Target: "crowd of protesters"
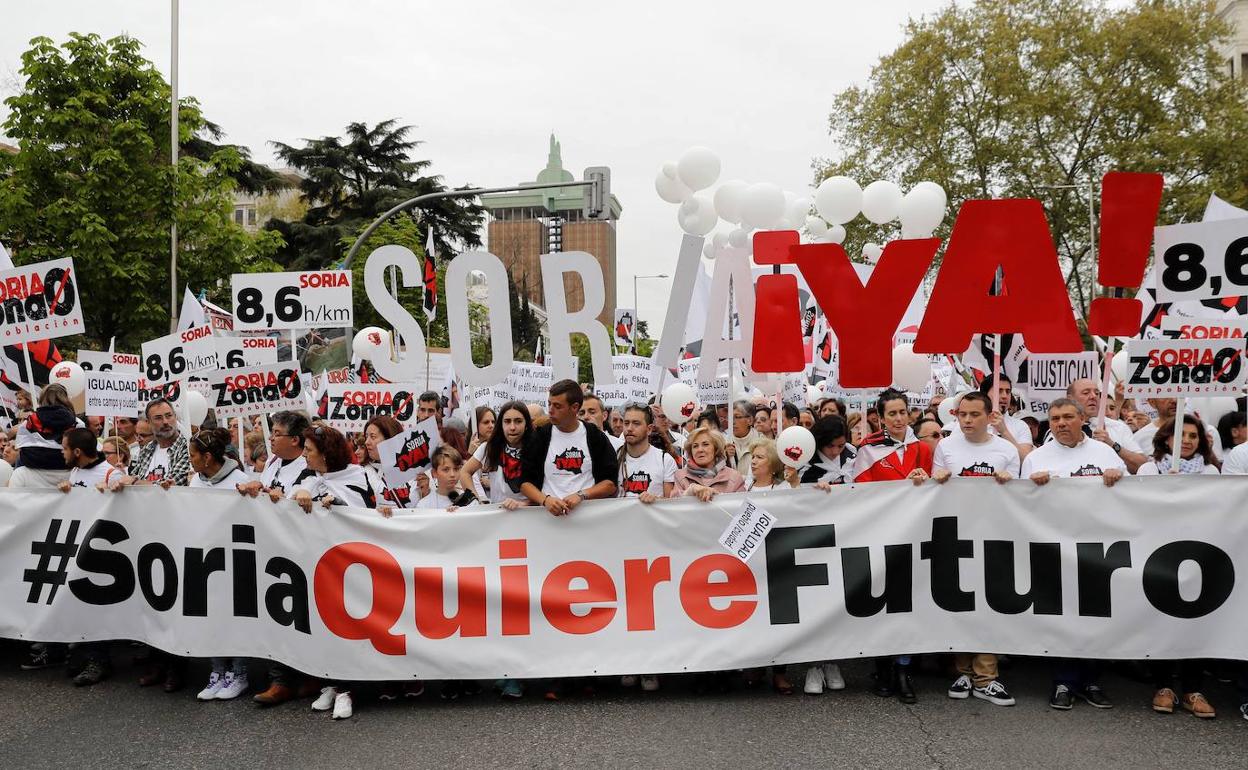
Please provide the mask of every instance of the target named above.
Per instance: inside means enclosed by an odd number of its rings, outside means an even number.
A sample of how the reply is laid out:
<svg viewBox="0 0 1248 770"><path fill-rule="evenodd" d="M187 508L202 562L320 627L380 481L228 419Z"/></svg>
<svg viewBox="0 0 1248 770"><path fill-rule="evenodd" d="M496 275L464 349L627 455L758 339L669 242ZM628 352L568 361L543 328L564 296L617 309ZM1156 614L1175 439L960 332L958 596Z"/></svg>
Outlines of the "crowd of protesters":
<svg viewBox="0 0 1248 770"><path fill-rule="evenodd" d="M904 480L917 484L955 484L968 477L1029 480L1039 486L1061 476L1099 476L1110 487L1126 475L1248 473L1248 435L1243 404L1210 426L1197 415L1184 415L1175 457L1175 400L1152 399L1145 405L1110 396L1102 421L1100 383L1079 379L1041 415L1022 409L1007 378L988 376L978 390L959 395L943 422L939 399L916 409L900 391L886 389L869 408L850 411L844 401L827 397L807 408L747 400L713 406L682 427L667 419L657 399L610 409L571 379L554 383L545 406L515 401L444 417L444 399L432 391L419 396L416 420L437 419L441 441L427 472L397 489L384 482L377 446L405 429L393 416L374 417L359 434L346 434L303 412L277 412L246 426L208 424L184 430L173 404L161 398L147 403L142 419L99 420L76 414L63 386L47 385L14 430L0 434L0 485L16 487L94 488L115 495L134 485L231 490L248 497L292 501L306 511L342 505L372 510L385 517L405 508L450 511L476 504L569 517L587 500L629 496L644 504L685 495L707 503L720 494L806 487L828 491L838 484ZM275 662L268 663L262 690L257 663L239 658L212 658L199 700L231 700L254 688L253 700L264 707L312 697L312 709L345 719L354 713L353 686L345 682L322 682ZM1202 719L1216 716L1204 692L1210 673L1224 679L1239 666L1223 661L1181 660L1133 664L1154 682L1153 711L1184 710ZM697 691L725 691L738 679L752 686L766 680L781 695L796 691L789 670L801 671L803 692L813 695L846 687L837 661L812 661L802 666L700 674L693 681ZM74 645L35 643L25 650L24 669L64 666L77 686L95 685L112 674L112 644L93 642ZM1003 707L1015 704L991 651L967 651L949 657L949 699L979 698ZM1113 706L1100 684L1098 660L1053 660L1049 706L1069 711L1077 700L1101 709ZM140 684L176 693L187 685L188 660L139 644ZM876 659L873 692L914 704L913 655ZM492 683L505 698L521 698L528 689L552 701L596 686L586 679L525 682L510 679ZM790 468L780 461L775 438L792 424L809 428L816 450L804 467ZM422 697L423 682L383 683L379 698ZM481 691L477 682L445 682L440 696L449 700ZM619 686L659 690L659 674L622 676Z"/></svg>

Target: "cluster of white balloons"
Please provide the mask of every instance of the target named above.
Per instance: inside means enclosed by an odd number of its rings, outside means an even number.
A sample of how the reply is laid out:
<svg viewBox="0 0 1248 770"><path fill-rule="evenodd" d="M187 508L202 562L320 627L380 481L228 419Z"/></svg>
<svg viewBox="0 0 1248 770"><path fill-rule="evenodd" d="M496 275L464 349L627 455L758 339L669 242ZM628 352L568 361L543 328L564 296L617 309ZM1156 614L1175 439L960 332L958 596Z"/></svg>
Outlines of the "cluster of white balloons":
<svg viewBox="0 0 1248 770"><path fill-rule="evenodd" d="M944 220L948 204L947 194L939 184L929 181L919 182L905 194L895 182L883 180L874 181L863 188L854 180L846 176L835 176L824 180L815 191L814 204L827 229L827 236L820 239L841 244L844 239L844 226L861 214L870 222L881 225L900 220L903 239L928 238ZM882 253L882 246L869 242L863 249L863 257L874 264ZM814 236L821 225L808 222L807 229Z"/></svg>

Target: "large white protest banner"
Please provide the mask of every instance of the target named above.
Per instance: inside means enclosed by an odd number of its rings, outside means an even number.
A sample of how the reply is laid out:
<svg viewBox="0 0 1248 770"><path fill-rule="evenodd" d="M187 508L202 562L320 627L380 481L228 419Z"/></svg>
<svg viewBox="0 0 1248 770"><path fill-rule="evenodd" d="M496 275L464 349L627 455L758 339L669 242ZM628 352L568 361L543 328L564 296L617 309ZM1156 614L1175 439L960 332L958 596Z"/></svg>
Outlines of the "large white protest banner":
<svg viewBox="0 0 1248 770"><path fill-rule="evenodd" d="M1127 376L1123 383L1125 397L1237 396L1243 393L1248 377L1248 368L1244 360L1243 339L1203 340L1127 340L1128 361Z"/></svg>
<svg viewBox="0 0 1248 770"><path fill-rule="evenodd" d="M297 362L286 362L242 369L215 370L209 380L211 389L207 402L218 418L231 418L278 411L304 409L303 383Z"/></svg>
<svg viewBox="0 0 1248 770"><path fill-rule="evenodd" d="M140 410L138 379L137 375L102 371L87 371L86 375L85 398L85 414L108 417L113 416L135 418Z"/></svg>
<svg viewBox="0 0 1248 770"><path fill-rule="evenodd" d="M6 345L32 340L41 340L79 334L86 332L82 316L81 302L72 258L61 258L0 271L0 342Z"/></svg>
<svg viewBox="0 0 1248 770"><path fill-rule="evenodd" d="M350 270L324 271L233 274L231 284L235 313L234 330L251 331L323 327L345 327L353 325L352 276Z"/></svg>
<svg viewBox="0 0 1248 770"><path fill-rule="evenodd" d="M218 350L211 326L201 326L179 331L142 344L142 375L149 384L159 384L199 374L217 371L218 365Z"/></svg>
<svg viewBox="0 0 1248 770"><path fill-rule="evenodd" d="M84 371L95 371L123 373L139 376L141 360L139 355L126 353L79 350L76 358L77 362Z"/></svg>
<svg viewBox="0 0 1248 770"><path fill-rule="evenodd" d="M328 383L326 390L327 401L326 418L330 425L342 431L363 431L369 420L381 416L393 417L403 423L410 421L416 413L417 401L420 391L412 384L374 384Z"/></svg>
<svg viewBox="0 0 1248 770"><path fill-rule="evenodd" d="M1099 381L1101 376L1098 354L1094 351L1084 351L1079 353L1061 354L1046 354L1030 353L1028 360L1028 378L1026 396L1029 410L1038 413L1046 413L1051 402L1066 395L1067 387L1076 380L1085 378Z"/></svg>
<svg viewBox="0 0 1248 770"><path fill-rule="evenodd" d="M1233 476L1128 477L1109 489L1098 479L1058 479L1041 488L1027 481L964 480L917 487L905 481L767 493L763 504L777 522L748 564L717 542L744 497L721 494L709 505L687 497L646 505L627 499L585 502L572 516L524 515L485 507L388 519L371 510L316 507L307 515L292 502L248 499L232 491L132 488L121 494L0 490L0 637L70 642L133 638L193 658L220 655L273 659L322 678L356 680L527 678L718 670L901 654L989 649L1004 654L1109 659L1248 659L1248 590L1234 566L1248 562L1248 536L1241 525L1248 481Z"/></svg>

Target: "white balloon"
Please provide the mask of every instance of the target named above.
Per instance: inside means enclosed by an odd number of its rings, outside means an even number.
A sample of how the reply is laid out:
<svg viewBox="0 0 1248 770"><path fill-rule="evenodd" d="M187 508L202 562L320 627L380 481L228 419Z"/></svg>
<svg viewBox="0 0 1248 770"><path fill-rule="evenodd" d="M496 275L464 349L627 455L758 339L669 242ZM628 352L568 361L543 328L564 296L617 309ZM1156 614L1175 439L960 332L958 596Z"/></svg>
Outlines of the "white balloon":
<svg viewBox="0 0 1248 770"><path fill-rule="evenodd" d="M878 180L868 185L862 192L862 213L870 221L876 224L884 224L892 221L900 215L903 196L899 187L894 182L883 180Z"/></svg>
<svg viewBox="0 0 1248 770"><path fill-rule="evenodd" d="M744 249L750 246L751 242L748 229L742 228L736 228L728 234L727 243L733 248L740 249Z"/></svg>
<svg viewBox="0 0 1248 770"><path fill-rule="evenodd" d="M661 169L655 180L655 189L660 198L669 203L681 203L693 193L680 179L666 176Z"/></svg>
<svg viewBox="0 0 1248 770"><path fill-rule="evenodd" d="M807 232L814 238L820 238L827 234L829 230L827 223L822 219L816 216L809 216L805 218L804 225Z"/></svg>
<svg viewBox="0 0 1248 770"><path fill-rule="evenodd" d="M785 215L785 200L783 190L777 185L765 182L751 185L746 193L742 213L742 222L756 229L773 229L781 223Z"/></svg>
<svg viewBox="0 0 1248 770"><path fill-rule="evenodd" d="M667 161L661 167L661 174L671 179L678 179L678 167L676 161Z"/></svg>
<svg viewBox="0 0 1248 770"><path fill-rule="evenodd" d="M353 338L352 349L354 354L361 359L370 361L386 352L390 343L390 334L387 330L374 326L362 328Z"/></svg>
<svg viewBox="0 0 1248 770"><path fill-rule="evenodd" d="M683 153L677 163L678 176L685 186L694 191L702 190L709 187L715 183L719 177L721 169L720 159L714 151L706 147L696 146L688 149Z"/></svg>
<svg viewBox="0 0 1248 770"><path fill-rule="evenodd" d="M777 451L782 462L787 466L793 468L800 468L809 461L815 452L815 440L812 433L806 428L799 425L795 425L784 429L777 438L776 443Z"/></svg>
<svg viewBox="0 0 1248 770"><path fill-rule="evenodd" d="M678 214L678 221L682 229L687 233L698 236L705 236L713 230L719 219L710 196L704 193L697 193L692 195L681 204Z"/></svg>
<svg viewBox="0 0 1248 770"><path fill-rule="evenodd" d="M661 398L661 405L665 416L674 424L681 425L695 417L697 412L697 402L695 390L686 383L678 382L670 385L664 389Z"/></svg>
<svg viewBox="0 0 1248 770"><path fill-rule="evenodd" d="M719 186L715 192L713 198L714 205L721 218L732 224L740 224L741 220L742 209L749 184L741 180L731 180Z"/></svg>
<svg viewBox="0 0 1248 770"><path fill-rule="evenodd" d="M703 252L703 256L707 259L713 260L716 255L714 241L708 240L704 243Z"/></svg>
<svg viewBox="0 0 1248 770"><path fill-rule="evenodd" d="M828 228L827 232L824 237L824 240L831 243L842 244L847 234L844 226L840 224L835 224Z"/></svg>
<svg viewBox="0 0 1248 770"><path fill-rule="evenodd" d="M1188 404L1191 411L1199 415L1200 419L1205 423L1216 427L1218 422L1225 414L1236 411L1238 407L1235 399L1230 397L1205 397L1196 399L1189 399ZM1230 447L1225 447L1224 450L1229 451Z"/></svg>
<svg viewBox="0 0 1248 770"><path fill-rule="evenodd" d="M949 396L942 400L937 409L942 426L953 426L957 424L956 409L961 396Z"/></svg>
<svg viewBox="0 0 1248 770"><path fill-rule="evenodd" d="M947 192L937 183L930 181L921 181L914 186L911 190L922 190L930 192L938 197L940 201L940 207L942 210L947 208L948 202Z"/></svg>
<svg viewBox="0 0 1248 770"><path fill-rule="evenodd" d="M874 243L868 243L863 246L862 253L863 258L872 264L876 264L882 255L883 248Z"/></svg>
<svg viewBox="0 0 1248 770"><path fill-rule="evenodd" d="M928 356L914 352L912 344L908 343L903 343L896 346L892 351L893 374L893 382L904 391L918 393L922 393L931 378L931 365Z"/></svg>
<svg viewBox="0 0 1248 770"><path fill-rule="evenodd" d="M1129 366L1129 357L1125 348L1114 355L1111 365L1111 371L1115 380L1119 382L1126 382Z"/></svg>
<svg viewBox="0 0 1248 770"><path fill-rule="evenodd" d="M729 244L729 233L721 230L714 233L711 240L716 249L721 249L725 247Z"/></svg>
<svg viewBox="0 0 1248 770"><path fill-rule="evenodd" d="M815 205L822 218L835 225L847 223L856 217L861 210L863 202L863 191L855 180L845 176L835 176L824 180L817 188L815 194Z"/></svg>
<svg viewBox="0 0 1248 770"><path fill-rule="evenodd" d="M821 389L818 385L808 385L806 391L807 405L813 407L817 402L823 398L823 393Z"/></svg>
<svg viewBox="0 0 1248 770"><path fill-rule="evenodd" d="M899 214L904 232L911 232L916 237L928 237L943 222L945 215L944 195L930 189L916 186L907 193L902 200Z"/></svg>
<svg viewBox="0 0 1248 770"><path fill-rule="evenodd" d="M807 220L810 213L812 204L810 199L805 197L797 197L788 203L787 219L791 228L799 228L803 227Z"/></svg>
<svg viewBox="0 0 1248 770"><path fill-rule="evenodd" d="M201 426L206 418L209 407L205 398L200 392L188 390L186 394L186 407L188 419L191 426Z"/></svg>
<svg viewBox="0 0 1248 770"><path fill-rule="evenodd" d="M72 361L62 361L52 367L49 373L49 384L59 384L64 387L70 399L74 399L83 394L86 386L86 375L80 365Z"/></svg>

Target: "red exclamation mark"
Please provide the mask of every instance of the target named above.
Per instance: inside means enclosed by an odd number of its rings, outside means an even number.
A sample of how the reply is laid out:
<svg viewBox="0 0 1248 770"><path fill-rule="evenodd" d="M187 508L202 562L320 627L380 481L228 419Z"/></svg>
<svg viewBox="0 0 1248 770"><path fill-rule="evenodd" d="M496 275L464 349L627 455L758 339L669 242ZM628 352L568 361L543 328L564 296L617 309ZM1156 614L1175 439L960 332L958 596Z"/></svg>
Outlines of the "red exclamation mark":
<svg viewBox="0 0 1248 770"><path fill-rule="evenodd" d="M1108 288L1140 287L1143 282L1164 185L1161 174L1122 172L1110 172L1103 176L1102 187L1100 248L1097 282ZM1139 331L1143 304L1139 300L1119 297L1095 298L1091 304L1088 320L1089 333L1104 336L1135 337Z"/></svg>
<svg viewBox="0 0 1248 770"><path fill-rule="evenodd" d="M773 266L777 273L761 275L755 285L755 313L753 354L749 365L755 372L772 373L801 372L805 367L805 358L802 340L801 310L796 275L779 273L780 265L796 263L791 249L800 248L800 237L797 231L758 231L753 238L753 251L755 264Z"/></svg>

